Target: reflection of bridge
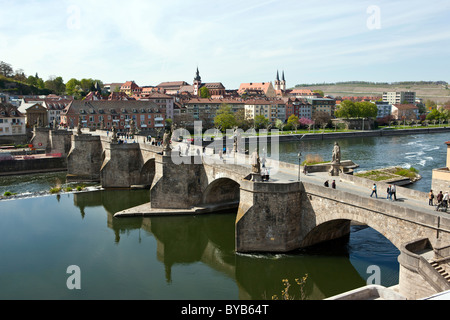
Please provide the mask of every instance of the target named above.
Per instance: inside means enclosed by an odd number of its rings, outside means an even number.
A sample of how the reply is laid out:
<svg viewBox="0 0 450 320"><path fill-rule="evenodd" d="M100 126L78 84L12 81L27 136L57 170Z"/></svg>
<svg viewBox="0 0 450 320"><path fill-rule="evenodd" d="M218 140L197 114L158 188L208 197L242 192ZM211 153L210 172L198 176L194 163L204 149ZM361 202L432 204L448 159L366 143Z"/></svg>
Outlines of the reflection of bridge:
<svg viewBox="0 0 450 320"><path fill-rule="evenodd" d="M401 279L426 272L426 283L432 282L435 291L450 288L447 281L431 270L425 271L419 266L421 259L420 252L434 250L434 259L449 256L447 247L450 242L450 220L446 215L432 211L427 205L426 194L400 187L396 188L398 201L394 202L369 197L370 190L365 181L346 175L336 177L337 189L323 187L324 180L331 178L325 173L314 173L301 177L302 181L298 181L299 166L268 159L267 165L271 170L270 182L257 182L249 179L251 168L248 157L242 154L225 155L222 161L217 154L196 152L181 158L162 153L162 148L143 143L123 144L112 144L104 137L83 135L72 137L72 148L68 157L68 176L72 179L100 180L104 187L130 187L134 185L151 185L151 203L122 211L115 216L136 216L170 214L203 213L233 206L239 206L235 226L236 252L286 252L348 235L351 221L357 221L368 225L381 233L401 250ZM427 239L428 245L412 253L405 249L415 247L409 244L419 239ZM382 183L378 190L384 190ZM412 292L404 292L408 296Z"/></svg>
<svg viewBox="0 0 450 320"><path fill-rule="evenodd" d="M339 259L339 268L329 268L322 264L317 265L316 259L294 259L290 256L276 258L271 255L266 257L260 256L256 258L251 255L235 255L234 250L234 227L229 214L205 215L198 216L194 219L190 216L181 215L167 219L158 217L148 218L120 219L114 218L114 213L118 211L143 202L148 192L139 191L129 192L121 190L109 190L105 192L83 192L74 194L74 203L80 210L82 217L90 215L90 208L103 206L107 213L107 224L114 234L114 241L119 244L134 231L139 233L139 239L146 236L156 239L156 258L164 265L166 282L173 282L172 269L178 265L195 264L200 262L230 279L236 281L240 299L270 299L272 294L279 294L283 288L281 280L286 278L294 279L307 272L309 276L306 289L308 297L312 299L322 299L336 294L336 288L343 290L352 289L355 284L364 285L364 281L352 265L349 259ZM271 275L272 282L267 280L267 274ZM334 286L329 285L329 280L333 279ZM342 270L346 272L344 279L341 274Z"/></svg>

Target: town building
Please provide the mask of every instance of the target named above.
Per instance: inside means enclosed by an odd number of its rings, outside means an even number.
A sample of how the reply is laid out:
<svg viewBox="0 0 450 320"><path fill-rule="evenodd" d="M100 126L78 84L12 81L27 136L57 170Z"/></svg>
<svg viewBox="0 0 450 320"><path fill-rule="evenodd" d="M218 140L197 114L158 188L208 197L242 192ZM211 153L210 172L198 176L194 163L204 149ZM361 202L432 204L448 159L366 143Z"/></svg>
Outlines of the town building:
<svg viewBox="0 0 450 320"><path fill-rule="evenodd" d="M402 91L400 92L383 92L382 99L383 102L386 102L392 105L395 104L415 104L416 102L416 92L406 91Z"/></svg>
<svg viewBox="0 0 450 320"><path fill-rule="evenodd" d="M120 88L120 92L124 92L125 93L129 96L135 95L139 95L141 93L142 89L142 88L137 85L134 81L126 81Z"/></svg>
<svg viewBox="0 0 450 320"><path fill-rule="evenodd" d="M300 119L301 118L312 119L312 107L311 103L309 103L307 99L289 98L288 98L286 102L286 121L292 114L296 116Z"/></svg>
<svg viewBox="0 0 450 320"><path fill-rule="evenodd" d="M157 104L152 101L120 100L81 101L75 99L65 108L61 115L61 121L63 125L70 128L76 128L79 124L79 119L81 119L81 124L82 128L99 129L103 128L111 130L114 125L120 131L125 131L129 129L131 120L133 120L137 129L142 130L153 130L165 127L166 113L166 109L163 104Z"/></svg>
<svg viewBox="0 0 450 320"><path fill-rule="evenodd" d="M376 101L375 103L377 107L377 118L383 118L391 115L392 113L392 105L387 102L380 101Z"/></svg>
<svg viewBox="0 0 450 320"><path fill-rule="evenodd" d="M38 123L38 119L44 127L54 123L59 124L61 123L61 118L60 114L65 108L73 99L61 98L63 97L49 95L45 97L25 97L21 99L20 106L17 110L26 116L26 123L28 127L30 127ZM37 103L42 107L35 107ZM45 116L44 113L48 113Z"/></svg>
<svg viewBox="0 0 450 320"><path fill-rule="evenodd" d="M275 124L276 120L279 119L284 123L286 120L286 104L283 100L279 99L250 99L245 101L245 115L246 119L253 119L257 116L262 115L272 123Z"/></svg>
<svg viewBox="0 0 450 320"><path fill-rule="evenodd" d="M157 85L156 88L160 90L160 92L170 95L174 95L178 94L182 92L182 88L183 88L190 85L187 82L183 81L173 81L169 82L163 82Z"/></svg>
<svg viewBox="0 0 450 320"><path fill-rule="evenodd" d="M312 109L312 116L310 117L314 117L315 113L320 112L324 112L331 116L332 118L334 115L334 113L336 102L334 99L327 98L307 97L306 96L306 100L311 104Z"/></svg>
<svg viewBox="0 0 450 320"><path fill-rule="evenodd" d="M418 119L419 113L419 109L416 105L412 104L392 104L392 111L391 113L393 117L393 119L400 120L414 120Z"/></svg>
<svg viewBox="0 0 450 320"><path fill-rule="evenodd" d="M0 102L0 136L22 135L26 134L26 130L25 117L17 108L9 103L5 102Z"/></svg>
<svg viewBox="0 0 450 320"><path fill-rule="evenodd" d="M228 105L234 113L240 110L244 110L245 103L243 99L216 99L210 98L190 97L179 100L179 106L180 110L179 114L183 116L183 122L189 126L193 125L193 121L202 121L205 128L212 127L214 123L214 118L215 118L220 107L224 105ZM174 114L174 120L179 121L176 118L175 111Z"/></svg>
<svg viewBox="0 0 450 320"><path fill-rule="evenodd" d="M248 92L259 92L263 93L265 97L272 98L276 97L276 92L271 82L264 82L260 83L241 83L239 88L238 90L238 94L242 96Z"/></svg>

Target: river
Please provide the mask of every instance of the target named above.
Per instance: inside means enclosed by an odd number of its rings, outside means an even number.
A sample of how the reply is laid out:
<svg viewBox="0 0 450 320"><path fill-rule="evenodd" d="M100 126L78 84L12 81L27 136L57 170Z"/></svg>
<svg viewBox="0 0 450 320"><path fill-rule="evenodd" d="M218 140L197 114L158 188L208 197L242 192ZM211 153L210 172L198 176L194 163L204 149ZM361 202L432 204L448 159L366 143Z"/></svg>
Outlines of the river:
<svg viewBox="0 0 450 320"><path fill-rule="evenodd" d="M234 249L234 228L235 212L182 217L164 217L117 219L112 217L115 212L149 201L149 191L110 190L31 196L65 181L62 173L0 178L0 192L28 193L26 198L0 201L0 299L129 299L208 300L265 299L282 298L283 280L287 279L291 285L288 293L300 299L300 288L294 280L308 275L304 289L306 299L321 299L365 285L370 275L369 266L378 266L381 271L381 285L390 286L398 283L398 250L380 234L371 228L354 226L348 240L285 254L235 254ZM425 192L431 185L431 169L445 165L445 143L449 134L426 134L422 135L367 138L338 139L344 159L349 159L360 165L359 171L391 165L414 166L424 178L411 187ZM326 160L330 157L332 140L302 141L302 154L319 154ZM290 142L280 144L280 160L296 163L299 143ZM81 290L69 290L67 267L79 266Z"/></svg>

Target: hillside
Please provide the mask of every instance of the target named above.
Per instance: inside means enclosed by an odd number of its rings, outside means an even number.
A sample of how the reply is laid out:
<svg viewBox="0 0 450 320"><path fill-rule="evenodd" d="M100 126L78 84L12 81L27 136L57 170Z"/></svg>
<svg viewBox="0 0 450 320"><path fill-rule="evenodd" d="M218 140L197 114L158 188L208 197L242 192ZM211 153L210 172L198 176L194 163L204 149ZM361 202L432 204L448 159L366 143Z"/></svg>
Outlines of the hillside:
<svg viewBox="0 0 450 320"><path fill-rule="evenodd" d="M446 102L450 100L450 89L448 89L448 85L442 84L429 84L425 83L413 84L393 84L361 83L339 83L335 84L330 84L298 85L296 88L316 90L322 90L326 95L339 96L381 96L383 92L390 91L415 91L418 98L421 98L425 101L429 99L441 103Z"/></svg>

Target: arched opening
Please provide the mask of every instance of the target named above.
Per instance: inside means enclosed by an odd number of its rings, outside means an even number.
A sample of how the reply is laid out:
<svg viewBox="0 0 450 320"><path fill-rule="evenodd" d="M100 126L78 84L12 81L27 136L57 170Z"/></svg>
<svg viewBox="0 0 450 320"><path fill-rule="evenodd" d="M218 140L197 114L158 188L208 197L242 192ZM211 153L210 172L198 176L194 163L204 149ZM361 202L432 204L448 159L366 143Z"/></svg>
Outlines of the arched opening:
<svg viewBox="0 0 450 320"><path fill-rule="evenodd" d="M338 256L348 260L359 275L368 284L377 284L388 287L398 284L399 278L399 266L398 257L400 253L399 249L384 235L369 225L350 220L340 219L336 219L320 224L310 231L305 238L303 244L311 244L301 249L304 253L327 256ZM347 223L349 234L327 240L319 241L326 237L323 233L335 234L336 235L345 230Z"/></svg>
<svg viewBox="0 0 450 320"><path fill-rule="evenodd" d="M153 181L155 174L155 159L150 159L145 163L141 169L140 174L140 184L143 185L150 187Z"/></svg>
<svg viewBox="0 0 450 320"><path fill-rule="evenodd" d="M236 208L238 207L240 198L240 185L232 179L226 178L220 178L210 183L203 193L203 197L202 202L206 205L234 204L235 204Z"/></svg>

